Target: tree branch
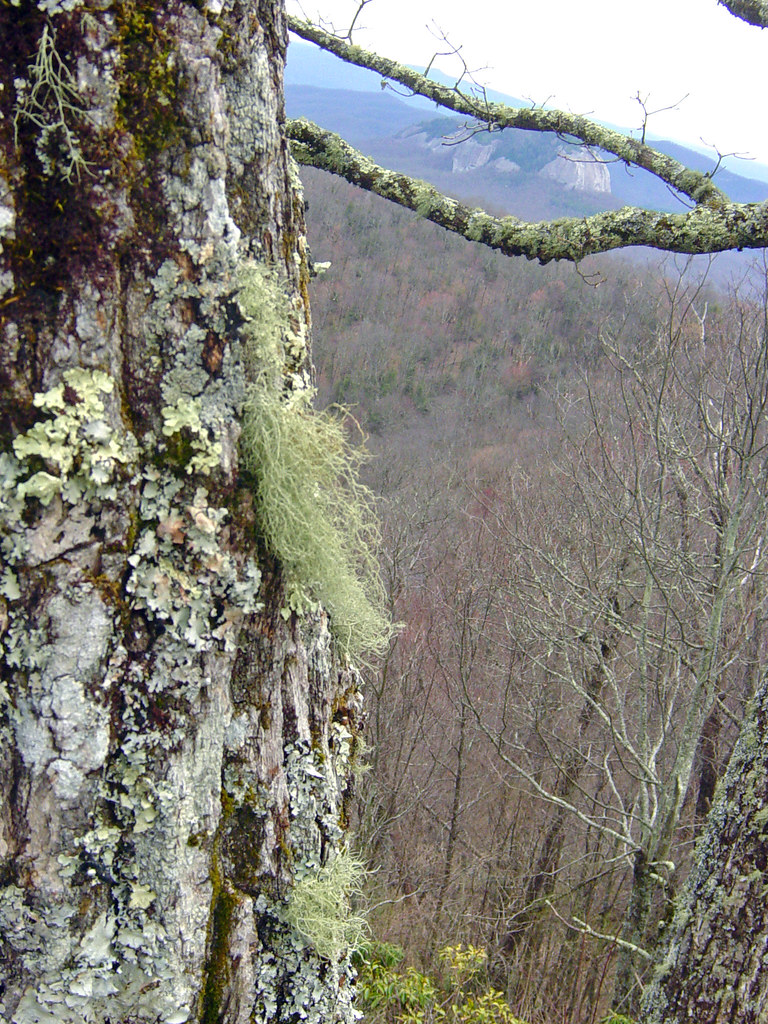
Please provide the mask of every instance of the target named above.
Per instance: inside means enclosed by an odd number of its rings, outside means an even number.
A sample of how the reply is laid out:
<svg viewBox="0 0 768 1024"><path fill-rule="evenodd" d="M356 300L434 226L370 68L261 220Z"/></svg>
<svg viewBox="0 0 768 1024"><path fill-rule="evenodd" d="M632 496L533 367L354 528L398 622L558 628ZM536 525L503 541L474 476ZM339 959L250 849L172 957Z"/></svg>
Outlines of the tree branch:
<svg viewBox="0 0 768 1024"><path fill-rule="evenodd" d="M566 927L590 937L605 941L620 948L626 949L637 954L647 961L653 961L653 956L644 949L635 944L621 938L619 936L596 931L586 922L574 916L573 920L576 924L572 924L561 915L554 906L551 900L547 899L543 902Z"/></svg>
<svg viewBox="0 0 768 1024"><path fill-rule="evenodd" d="M536 259L542 264L562 258L576 262L589 255L629 246L647 246L676 253L697 254L748 248L761 248L768 245L768 203L738 204L725 199L716 204L702 203L685 213L673 214L628 207L583 218L566 218L532 224L513 217L496 218L479 209L472 209L444 195L429 184L379 166L336 135L302 118L286 122L286 132L298 161L338 175L356 185L414 211L442 227L508 255Z"/></svg>
<svg viewBox="0 0 768 1024"><path fill-rule="evenodd" d="M536 108L515 108L466 95L458 89L444 86L408 67L346 42L310 23L289 15L289 28L298 36L317 45L347 62L373 71L446 108L481 121L491 130L511 128L570 136L590 147L595 147L612 154L625 163L648 171L675 190L698 204L707 204L715 207L729 202L728 197L715 186L710 176L691 169L644 143L591 121L584 117L561 111Z"/></svg>

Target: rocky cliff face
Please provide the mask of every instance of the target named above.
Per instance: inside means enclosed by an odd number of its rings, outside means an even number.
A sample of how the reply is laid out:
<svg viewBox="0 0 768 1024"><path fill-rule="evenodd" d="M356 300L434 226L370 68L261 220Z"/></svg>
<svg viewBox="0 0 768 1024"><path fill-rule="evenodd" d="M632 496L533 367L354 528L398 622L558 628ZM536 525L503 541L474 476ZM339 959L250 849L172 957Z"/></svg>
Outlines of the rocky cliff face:
<svg viewBox="0 0 768 1024"><path fill-rule="evenodd" d="M539 172L541 176L560 183L568 190L572 190L602 194L610 194L611 190L610 174L606 164L589 151L581 149L574 149L567 151L561 151L554 160L549 163Z"/></svg>
<svg viewBox="0 0 768 1024"><path fill-rule="evenodd" d="M467 136L464 128L452 135L435 135L423 126L417 126L401 133L401 138L407 138L412 146L429 153L429 159L438 161L441 167L456 175L462 175L483 170L491 171L498 175L519 176L522 166L512 157L517 155L507 133L499 133L490 137L487 133ZM542 165L528 166L528 173L533 173L562 185L568 191L578 191L590 194L611 194L611 181L607 164L585 149L573 147L559 150L553 159Z"/></svg>

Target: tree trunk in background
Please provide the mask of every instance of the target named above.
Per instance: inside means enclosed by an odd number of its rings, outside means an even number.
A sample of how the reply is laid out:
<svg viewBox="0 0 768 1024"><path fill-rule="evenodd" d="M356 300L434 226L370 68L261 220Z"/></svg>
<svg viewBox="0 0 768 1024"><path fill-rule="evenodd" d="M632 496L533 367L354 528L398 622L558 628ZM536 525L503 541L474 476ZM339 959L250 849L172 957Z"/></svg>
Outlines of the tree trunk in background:
<svg viewBox="0 0 768 1024"><path fill-rule="evenodd" d="M0 5L0 625L2 664L0 696L0 1020L11 1022L230 1022L352 1020L348 962L343 954L321 956L289 925L285 909L294 877L334 857L343 832L347 733L331 720L337 708L353 726L358 698L355 674L339 669L324 616L286 617L279 574L257 550L250 496L237 472L239 424L248 372L239 332L245 318L238 297L240 267L270 263L277 284L264 289L264 310L249 309L249 319L291 317L283 371L288 386L306 386L309 366L303 202L280 129L286 32L281 0L169 0L161 5L140 0L24 0Z"/></svg>
<svg viewBox="0 0 768 1024"><path fill-rule="evenodd" d="M710 1024L760 1024L768 1014L768 972L764 969L768 950L768 905L765 898L765 877L768 861L768 678L762 684L749 711L697 848L694 867L684 890L671 931L666 953L646 994L640 1019L646 1024L670 1024L681 1021L701 1021Z"/></svg>

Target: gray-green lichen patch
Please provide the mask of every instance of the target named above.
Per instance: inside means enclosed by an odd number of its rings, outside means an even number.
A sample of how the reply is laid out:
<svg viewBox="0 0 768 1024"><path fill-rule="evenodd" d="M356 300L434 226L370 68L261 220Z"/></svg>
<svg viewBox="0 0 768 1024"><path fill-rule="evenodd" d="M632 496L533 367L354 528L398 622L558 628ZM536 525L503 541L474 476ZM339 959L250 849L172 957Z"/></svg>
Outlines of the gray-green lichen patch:
<svg viewBox="0 0 768 1024"><path fill-rule="evenodd" d="M140 513L143 526L129 560L131 571L126 586L134 607L144 609L176 638L193 650L211 649L220 643L232 650L242 618L262 607L258 596L261 579L260 569L253 558L237 559L229 547L227 529L228 509L209 504L207 489L198 486L192 495L187 495L183 481L149 466L144 470Z"/></svg>
<svg viewBox="0 0 768 1024"><path fill-rule="evenodd" d="M297 886L309 889L334 861L343 842L352 765L353 736L348 726L360 710L357 674L352 670L340 672L325 613L315 612L289 624L273 619L270 628L279 633L277 661L258 644L245 647L244 676L234 689L233 716L226 734L225 807L221 838L222 870L237 897L237 910L223 939L239 950L241 919L254 921L260 948L258 971L254 974L243 1019L258 1021L355 1021L353 973L346 946L355 938L349 927L354 919L343 903L336 907L337 915L318 931L306 926L314 915L311 899L300 919L292 920L291 905ZM251 825L252 851L244 863L236 839L231 837L231 822L240 833L245 822ZM350 717L343 721L332 722L333 710L343 705Z"/></svg>
<svg viewBox="0 0 768 1024"><path fill-rule="evenodd" d="M200 416L202 404L199 399L182 396L176 399L175 405L162 407L162 432L165 437L172 438L187 432L190 439L190 453L184 461L186 474L209 474L220 465L222 450L221 443L213 439L210 432L204 429Z"/></svg>
<svg viewBox="0 0 768 1024"><path fill-rule="evenodd" d="M13 707L12 719L19 749L24 750L27 767L34 778L47 776L54 800L77 801L86 775L104 766L109 747L109 715L104 698L91 685L99 678L105 659L112 627L112 618L95 588L85 586L71 590L68 595L55 595L48 604L46 622L40 624L42 634L55 634L56 661L45 656L46 646L41 642L29 688L18 695Z"/></svg>
<svg viewBox="0 0 768 1024"><path fill-rule="evenodd" d="M128 379L127 388L136 412L139 431L147 447L155 446L156 461L182 463L186 471L207 474L220 467L225 479L232 479L236 467L240 415L245 395L245 379L237 323L233 323L232 295L235 290L237 259L222 241L205 252L185 253L163 262L141 293L130 296L135 332L129 343L145 367L140 380Z"/></svg>
<svg viewBox="0 0 768 1024"><path fill-rule="evenodd" d="M308 740L299 740L285 749L285 778L289 807L294 884L283 901L260 895L253 909L260 921L259 932L270 936L269 951L265 951L255 988L255 1003L251 1020L263 1024L273 1019L302 1020L316 1024L327 1020L349 1022L362 1016L353 1006L355 972L350 962L351 947L363 927L361 918L350 911L349 902L356 872L346 870L352 862L348 854L339 851L343 834L340 821L346 778L350 768L348 741L339 734L318 748ZM296 907L294 897L306 897Z"/></svg>
<svg viewBox="0 0 768 1024"><path fill-rule="evenodd" d="M13 699L7 692L4 712L23 760L16 781L27 793L25 826L29 837L25 855L35 883L25 891L11 884L0 891L0 931L36 982L30 984L11 1015L0 993L0 1018L23 1024L50 1021L88 1020L89 1000L113 991L112 956L101 939L98 914L71 897L61 871L67 867L39 838L55 828L59 834L54 849L76 843L78 829L86 828L110 748L111 720L108 694L101 684L114 630L113 615L94 586L83 582L67 584L64 569L61 589L49 596L42 616L25 644L8 645L9 636L24 625L23 613L12 608L13 625L4 638L6 664L14 674ZM81 938L74 942L70 923L78 919Z"/></svg>
<svg viewBox="0 0 768 1024"><path fill-rule="evenodd" d="M285 287L281 283L274 268L253 260L246 260L239 265L237 273L237 304L242 317L240 333L244 343L246 361L252 381L260 381L271 387L286 387L301 393L308 392L309 382L303 367L307 357L308 343L306 323L299 309L292 305Z"/></svg>
<svg viewBox="0 0 768 1024"><path fill-rule="evenodd" d="M300 865L301 873L297 870L290 898L285 909L285 919L306 945L323 959L333 962L359 945L367 931L365 918L352 906L352 900L361 898L365 866L350 851L342 847L319 866Z"/></svg>
<svg viewBox="0 0 768 1024"><path fill-rule="evenodd" d="M227 651L244 617L258 608L261 576L255 560L236 553L230 542L227 509L212 503L199 481L219 454L203 430L198 400L178 401L164 412L168 441L183 433L196 463L156 469L131 435L113 429L115 382L101 371L65 370L60 383L34 398L41 417L1 456L0 539L4 556L2 654L14 677L13 699L2 690L2 725L9 721L33 793L28 824L33 834L46 835L62 806L71 806L69 830L58 835L58 858L35 869L48 881L41 896L45 925L35 911L19 916L13 888L3 890L0 926L36 979L13 1012L17 1023L102 1021L111 1015L181 1023L195 998L195 969L187 976L179 963L179 935L194 931L189 957L203 958L209 881L205 846L187 846L188 835L213 836L217 826L222 731L227 721L226 705L220 706L227 676ZM73 553L94 544L94 525L109 526L112 506L141 486L137 531L125 594L95 575L100 559L78 555L79 565L95 576L85 583L72 563ZM118 622L126 617L150 620L155 635L145 642L129 636L133 656L116 639ZM29 621L24 605L31 586L50 576L52 592L36 621ZM88 917L82 895L90 888L97 908L107 887L110 907ZM88 926L78 939L71 936L68 920ZM115 728L122 739L118 757L110 747ZM159 752L194 747L170 761ZM212 707L210 721L200 714L200 704ZM9 1016L0 996L0 1019Z"/></svg>
<svg viewBox="0 0 768 1024"><path fill-rule="evenodd" d="M18 571L49 562L70 552L78 552L78 559L87 564L93 543L92 531L96 521L91 505L115 503L120 489L128 485L139 450L133 435L115 427L115 380L100 370L72 368L63 372L62 380L48 391L35 395L33 401L41 416L32 426L13 440L12 451L0 452L0 550L3 566L0 576L0 593L13 602L21 597Z"/></svg>
<svg viewBox="0 0 768 1024"><path fill-rule="evenodd" d="M71 506L83 499L114 500L117 493L115 482L119 467L131 464L137 455L137 445L130 434L117 433L106 410L104 397L114 392L114 380L103 371L72 368L64 372L62 381L48 391L34 396L33 403L44 415L30 429L16 437L13 442L15 461L5 455L0 481L2 488L0 512L20 514L28 498L36 498L46 507L57 493Z"/></svg>
<svg viewBox="0 0 768 1024"><path fill-rule="evenodd" d="M258 976L255 980L255 998L251 1016L252 1024L266 1024L277 1019L284 1021L305 1021L309 1024L339 1023L359 1020L363 1014L354 1008L354 987L355 971L347 954L330 961L320 957L303 942L289 926L280 922L264 898L260 897L255 903L254 912L260 920L260 932L269 935L269 948L264 950Z"/></svg>

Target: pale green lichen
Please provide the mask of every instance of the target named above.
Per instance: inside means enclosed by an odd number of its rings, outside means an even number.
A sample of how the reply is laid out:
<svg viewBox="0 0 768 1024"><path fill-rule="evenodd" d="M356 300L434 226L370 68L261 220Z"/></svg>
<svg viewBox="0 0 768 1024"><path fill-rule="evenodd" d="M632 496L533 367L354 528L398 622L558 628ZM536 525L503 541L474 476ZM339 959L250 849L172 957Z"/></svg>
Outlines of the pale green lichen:
<svg viewBox="0 0 768 1024"><path fill-rule="evenodd" d="M245 260L237 270L237 304L243 320L241 331L245 349L246 362L252 376L265 377L276 383L288 371L297 369L306 356L307 338L303 318L298 310L293 310L288 294L281 285L274 270L265 264Z"/></svg>
<svg viewBox="0 0 768 1024"><path fill-rule="evenodd" d="M378 533L371 494L358 480L360 453L346 438L343 422L329 413L315 413L303 396L285 396L264 381L252 388L245 407L241 445L243 465L254 476L257 519L269 549L281 559L295 607L307 598L320 601L330 613L333 632L345 652L355 659L382 651L391 634L378 568Z"/></svg>
<svg viewBox="0 0 768 1024"><path fill-rule="evenodd" d="M358 480L361 451L348 442L343 421L330 413L314 412L311 403L314 393L300 372L285 374L285 366L303 354L304 336L296 327L285 294L270 269L251 262L240 268L238 302L244 320L242 331L247 362L253 381L247 392L243 415L242 463L254 480L257 519L268 549L280 559L286 575L287 610L303 613L321 603L331 614L332 629L343 650L352 657L364 657L382 650L391 635L377 563L378 535L371 494Z"/></svg>
<svg viewBox="0 0 768 1024"><path fill-rule="evenodd" d="M185 461L186 474L195 474L208 475L219 466L222 451L220 442L212 440L209 431L204 428L200 415L202 406L201 399L180 396L173 405L162 407L162 430L164 436L171 438L184 436L188 437L191 451Z"/></svg>
<svg viewBox="0 0 768 1024"><path fill-rule="evenodd" d="M302 939L322 958L334 961L343 953L355 948L366 933L367 925L364 916L353 909L352 900L362 898L362 885L365 875L363 862L343 848L327 863L315 869L306 871L294 884L285 912L285 919Z"/></svg>
<svg viewBox="0 0 768 1024"><path fill-rule="evenodd" d="M21 595L18 578L11 568L8 566L0 576L0 593L10 601L14 601L19 599Z"/></svg>
<svg viewBox="0 0 768 1024"><path fill-rule="evenodd" d="M0 593L11 602L18 602L22 595L22 566L37 564L88 542L94 519L88 507L94 502L111 502L117 500L119 489L128 485L139 448L132 434L118 431L112 424L115 383L110 376L99 370L72 368L65 371L59 384L34 396L33 403L41 417L13 440L12 451L0 452L0 553L4 564L0 578ZM1 642L8 665L32 671L37 666L46 641L37 642L34 627L12 611L10 627Z"/></svg>
<svg viewBox="0 0 768 1024"><path fill-rule="evenodd" d="M157 894L147 886L140 883L133 883L131 887L130 895L128 905L130 909L146 909L157 899Z"/></svg>
<svg viewBox="0 0 768 1024"><path fill-rule="evenodd" d="M83 498L115 499L117 491L114 483L119 467L132 463L138 453L136 444L131 434L119 435L108 420L102 396L112 394L115 381L103 371L73 368L64 372L62 382L47 391L34 396L33 403L47 417L37 421L29 430L13 439L13 449L17 462L14 467L5 456L1 477L5 487L5 503L15 498L17 511L30 498L36 498L45 506L59 493L67 503L74 504ZM36 468L42 463L46 469ZM9 483L13 489L9 495Z"/></svg>

